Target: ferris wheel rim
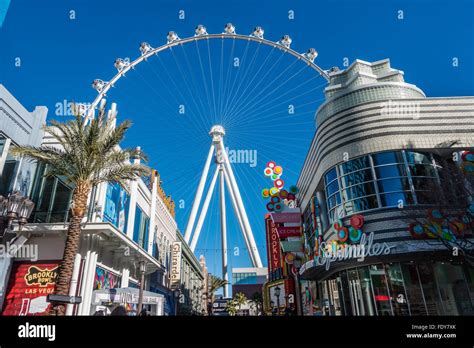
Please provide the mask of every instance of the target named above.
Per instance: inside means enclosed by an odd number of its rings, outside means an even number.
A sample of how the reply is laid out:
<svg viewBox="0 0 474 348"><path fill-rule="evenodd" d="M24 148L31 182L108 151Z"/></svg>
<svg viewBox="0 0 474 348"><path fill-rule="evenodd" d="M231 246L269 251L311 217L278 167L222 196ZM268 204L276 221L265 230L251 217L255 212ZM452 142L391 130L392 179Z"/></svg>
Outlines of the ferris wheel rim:
<svg viewBox="0 0 474 348"><path fill-rule="evenodd" d="M174 47L197 41L213 39L234 39L252 41L272 47L277 48L287 53L304 62L329 82L330 78L328 73L313 61L307 58L304 53L299 53L288 46L283 45L279 41L275 42L267 39L250 34L248 35L233 33L210 34L206 33L204 34L191 36L182 39L178 37L178 38L158 47L154 48L130 62L111 79L105 83L103 87L90 105L85 118L86 123L95 117L95 110L108 91L113 87L115 83L123 77L129 71L134 69L139 64L151 57L161 52Z"/></svg>

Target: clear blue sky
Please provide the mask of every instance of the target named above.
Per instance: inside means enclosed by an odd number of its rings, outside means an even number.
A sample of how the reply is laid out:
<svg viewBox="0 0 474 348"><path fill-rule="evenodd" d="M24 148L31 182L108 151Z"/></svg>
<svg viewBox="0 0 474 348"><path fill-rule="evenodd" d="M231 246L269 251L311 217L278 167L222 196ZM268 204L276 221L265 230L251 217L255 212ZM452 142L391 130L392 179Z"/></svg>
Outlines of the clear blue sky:
<svg viewBox="0 0 474 348"><path fill-rule="evenodd" d="M50 117L63 117L56 114L56 104L65 101L91 102L97 93L90 86L94 78L109 79L116 73L113 64L116 57L138 57L138 45L145 40L155 47L164 43L167 31L174 30L182 37L192 36L196 24L204 24L210 33L221 33L225 22L233 22L239 33L248 34L256 24L265 28L265 37L276 41L285 33L293 38L292 47L301 53L314 46L319 52L317 63L324 68L335 66L343 67L344 58L374 61L390 57L393 67L404 70L406 81L417 85L429 96L449 96L474 95L473 47L474 42L473 1L348 1L138 1L90 1L80 0L34 1L12 0L0 33L0 81L30 110L36 105L47 105ZM235 164L235 170L262 258L266 264L265 238L263 226L264 202L260 197L260 190L269 183L262 175L267 160L275 160L285 168L284 178L288 184L296 182L309 143L314 133L313 115L323 96L322 79L308 80L311 71L296 63L280 80L274 81L275 72L290 66L295 59L285 56L269 76L264 76L265 67L258 74L258 68L267 56L276 61L280 54L262 46L257 53L257 44L249 45L249 58L243 59L247 43L238 42L234 54L242 59L241 76L236 69L230 71L231 81L237 81L235 94L230 93L225 106L230 108L234 94L237 101L245 101L247 83L250 91L261 80L258 91L273 83L263 97L234 113L221 113L222 109L212 107L210 75L212 69L214 86L218 90L221 48L227 60L232 49L228 41L224 46L218 41L168 52L131 72L109 93L108 100L119 104L119 119L130 118L135 122L124 144L128 146L140 145L151 158L151 165L161 171L164 189L177 201L184 200L185 208L176 210L179 227L184 230L197 183L210 143L206 133L213 123L223 123L227 130L226 143L232 149L256 150L258 155L257 165ZM220 274L218 206L213 202L196 253L206 255L210 271ZM229 214L230 267L250 266L242 238ZM296 107L296 114L289 117L287 109L292 102ZM180 103L186 106L186 115L179 115L177 110ZM185 10L185 20L179 20L179 10ZM452 67L453 57L458 57L459 67ZM240 247L240 255L233 255L233 247ZM288 18L288 10L294 10L294 20ZM251 65L250 54L255 54L255 61ZM403 19L398 19L399 10L403 11ZM282 85L294 73L295 78ZM72 10L76 19L70 19Z"/></svg>

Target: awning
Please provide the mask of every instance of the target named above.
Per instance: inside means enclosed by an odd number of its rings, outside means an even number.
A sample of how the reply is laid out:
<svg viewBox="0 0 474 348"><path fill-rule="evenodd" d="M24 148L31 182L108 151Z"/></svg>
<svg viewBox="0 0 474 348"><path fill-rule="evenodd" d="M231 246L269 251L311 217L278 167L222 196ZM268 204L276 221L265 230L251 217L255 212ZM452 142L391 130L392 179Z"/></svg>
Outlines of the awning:
<svg viewBox="0 0 474 348"><path fill-rule="evenodd" d="M125 288L103 289L93 291L92 302L93 305L98 305L103 303L132 304L138 304L139 298L139 289L128 287ZM164 297L163 295L148 291L143 291L143 305L163 305L164 301Z"/></svg>
<svg viewBox="0 0 474 348"><path fill-rule="evenodd" d="M146 261L147 270L146 271L147 274L160 270L164 271L164 267L159 262L159 261L138 245L125 234L120 231L114 226L107 222L89 222L82 227L82 237L97 235L100 239L100 245L102 252L110 253L124 261L135 264L141 261ZM24 226L21 234L26 236L39 235L44 235L58 233L66 234L68 225L63 223L32 223ZM127 253L123 252L127 249Z"/></svg>

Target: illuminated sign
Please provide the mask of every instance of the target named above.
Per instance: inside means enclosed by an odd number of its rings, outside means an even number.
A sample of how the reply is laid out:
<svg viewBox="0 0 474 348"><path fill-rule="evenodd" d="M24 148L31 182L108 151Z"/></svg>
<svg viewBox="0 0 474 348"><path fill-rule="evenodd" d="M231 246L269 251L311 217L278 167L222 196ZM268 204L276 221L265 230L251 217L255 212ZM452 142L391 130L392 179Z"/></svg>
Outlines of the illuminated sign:
<svg viewBox="0 0 474 348"><path fill-rule="evenodd" d="M291 227L283 226L277 226L277 228L278 234L281 239L291 237L300 237L301 235L301 227L299 226L289 226Z"/></svg>
<svg viewBox="0 0 474 348"><path fill-rule="evenodd" d="M54 293L55 283L58 276L58 269L59 261L52 261L47 263L15 262L13 263L8 283L2 315L19 316L46 315L51 304L47 301L47 296Z"/></svg>
<svg viewBox="0 0 474 348"><path fill-rule="evenodd" d="M55 284L55 281L58 275L57 271L57 267L51 269L45 268L43 269L35 266L31 266L28 270L24 277L25 281L28 286L37 285L41 287L45 287L48 285Z"/></svg>
<svg viewBox="0 0 474 348"><path fill-rule="evenodd" d="M267 228L268 243L269 257L269 262L270 270L274 270L278 268L282 267L281 256L280 244L280 240L277 229L274 223L269 219L266 220Z"/></svg>
<svg viewBox="0 0 474 348"><path fill-rule="evenodd" d="M386 243L374 243L374 231L369 234L362 234L359 243L353 244L342 244L334 241L329 243L322 242L319 247L319 255L312 260L314 266L320 266L325 265L326 270L329 270L331 263L338 261L343 261L351 259L356 259L360 262L364 261L366 257L377 256L384 254L385 255L389 254L394 246L390 246Z"/></svg>

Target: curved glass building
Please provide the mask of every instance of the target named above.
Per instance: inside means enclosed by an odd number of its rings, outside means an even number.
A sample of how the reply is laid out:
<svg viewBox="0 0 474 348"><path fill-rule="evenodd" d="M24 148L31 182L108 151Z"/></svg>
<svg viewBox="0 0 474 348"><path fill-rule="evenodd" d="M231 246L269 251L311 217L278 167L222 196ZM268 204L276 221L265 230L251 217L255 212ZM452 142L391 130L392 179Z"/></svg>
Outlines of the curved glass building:
<svg viewBox="0 0 474 348"><path fill-rule="evenodd" d="M417 86L404 82L403 72L392 68L388 59L371 63L357 60L345 70L331 73L329 86L325 89L326 100L319 108L315 117L317 129L298 181L300 206L303 213L304 263L300 270L304 311L308 315L474 315L474 254L473 250L474 186L474 97L428 98Z"/></svg>

